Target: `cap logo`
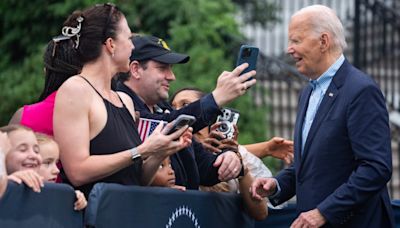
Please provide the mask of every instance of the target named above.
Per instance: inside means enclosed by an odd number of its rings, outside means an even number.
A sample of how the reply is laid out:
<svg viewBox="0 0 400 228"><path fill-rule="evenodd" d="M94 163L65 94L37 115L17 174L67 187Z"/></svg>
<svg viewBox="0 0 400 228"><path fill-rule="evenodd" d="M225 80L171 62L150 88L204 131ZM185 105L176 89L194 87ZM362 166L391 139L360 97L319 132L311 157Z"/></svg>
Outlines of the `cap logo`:
<svg viewBox="0 0 400 228"><path fill-rule="evenodd" d="M165 41L161 39L159 39L158 42L158 44L162 46L164 48L170 51L171 50Z"/></svg>

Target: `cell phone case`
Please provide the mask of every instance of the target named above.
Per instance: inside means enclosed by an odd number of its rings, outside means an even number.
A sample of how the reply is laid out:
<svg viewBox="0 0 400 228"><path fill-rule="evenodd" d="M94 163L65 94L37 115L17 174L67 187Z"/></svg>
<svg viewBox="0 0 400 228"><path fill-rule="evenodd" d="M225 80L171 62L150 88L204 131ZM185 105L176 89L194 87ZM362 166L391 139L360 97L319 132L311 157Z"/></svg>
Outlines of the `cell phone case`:
<svg viewBox="0 0 400 228"><path fill-rule="evenodd" d="M257 61L259 50L257 47L249 45L242 45L240 49L239 54L237 60L236 66L238 66L246 62L250 65L241 73L241 75L245 73L249 72L256 69Z"/></svg>

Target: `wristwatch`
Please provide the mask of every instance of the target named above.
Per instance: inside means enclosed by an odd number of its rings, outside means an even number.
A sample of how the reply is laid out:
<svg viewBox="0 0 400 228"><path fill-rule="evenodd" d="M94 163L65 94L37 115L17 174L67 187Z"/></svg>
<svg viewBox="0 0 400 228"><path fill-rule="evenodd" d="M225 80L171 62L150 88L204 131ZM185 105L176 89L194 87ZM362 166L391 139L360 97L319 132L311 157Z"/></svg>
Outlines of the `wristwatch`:
<svg viewBox="0 0 400 228"><path fill-rule="evenodd" d="M131 160L134 162L138 160L142 160L141 155L137 149L137 147L132 147L134 148L130 149L131 155Z"/></svg>

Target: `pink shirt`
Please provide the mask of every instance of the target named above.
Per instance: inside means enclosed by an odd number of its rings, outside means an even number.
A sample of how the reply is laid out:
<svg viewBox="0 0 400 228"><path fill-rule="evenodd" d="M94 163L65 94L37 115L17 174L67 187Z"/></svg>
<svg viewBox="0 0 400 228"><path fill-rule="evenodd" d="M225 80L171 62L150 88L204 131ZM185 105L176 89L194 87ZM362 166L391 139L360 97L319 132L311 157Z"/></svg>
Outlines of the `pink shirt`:
<svg viewBox="0 0 400 228"><path fill-rule="evenodd" d="M40 102L33 104L24 106L21 116L21 122L20 120L21 125L27 126L36 132L44 133L48 135L53 136L53 115L56 92L54 92L44 100Z"/></svg>

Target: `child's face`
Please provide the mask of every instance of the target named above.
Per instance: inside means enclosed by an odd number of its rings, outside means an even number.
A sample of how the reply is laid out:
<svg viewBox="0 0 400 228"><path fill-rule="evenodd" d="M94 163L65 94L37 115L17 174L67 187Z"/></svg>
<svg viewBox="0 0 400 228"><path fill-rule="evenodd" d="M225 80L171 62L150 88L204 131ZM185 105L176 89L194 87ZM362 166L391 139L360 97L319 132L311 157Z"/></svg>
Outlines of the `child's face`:
<svg viewBox="0 0 400 228"><path fill-rule="evenodd" d="M170 163L170 159L168 158L166 158L162 163L159 168L155 175L155 177L152 183L153 186L157 186L168 187L175 185L175 175Z"/></svg>
<svg viewBox="0 0 400 228"><path fill-rule="evenodd" d="M54 182L56 181L57 175L58 175L60 171L57 166L57 163L59 159L59 149L57 144L53 141L51 141L40 144L40 153L42 157L42 163L38 172L44 179L45 181Z"/></svg>
<svg viewBox="0 0 400 228"><path fill-rule="evenodd" d="M11 145L11 147L6 157L6 163L7 173L10 174L16 172L16 171L32 169L35 171L38 171L42 161L42 159L39 153L39 148L38 143L35 136L33 132L22 129L19 129L8 133L9 140Z"/></svg>

